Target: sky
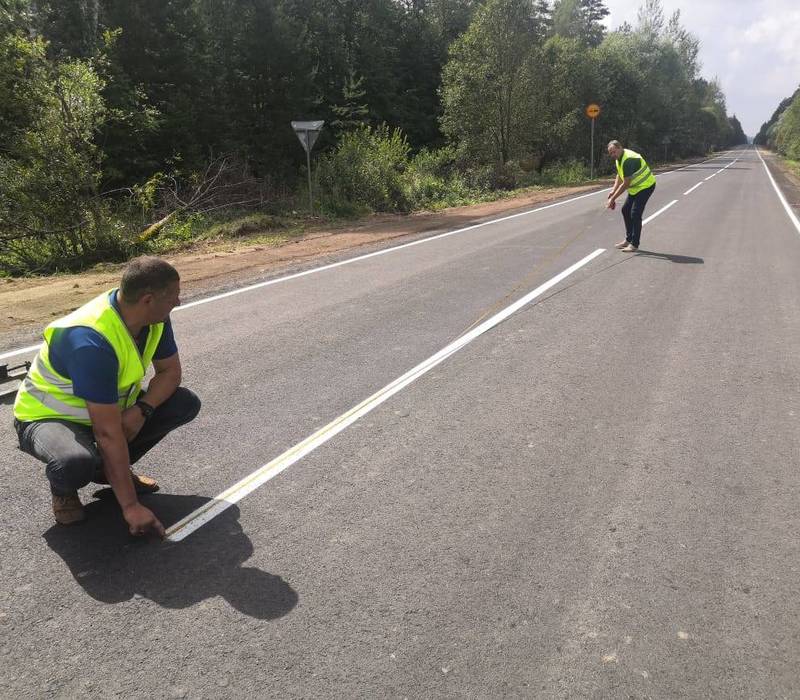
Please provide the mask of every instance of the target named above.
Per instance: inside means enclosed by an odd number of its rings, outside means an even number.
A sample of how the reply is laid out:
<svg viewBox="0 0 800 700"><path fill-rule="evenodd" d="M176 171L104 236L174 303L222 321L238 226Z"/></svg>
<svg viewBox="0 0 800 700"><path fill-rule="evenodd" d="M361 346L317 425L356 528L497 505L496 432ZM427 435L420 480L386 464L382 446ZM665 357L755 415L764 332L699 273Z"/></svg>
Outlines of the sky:
<svg viewBox="0 0 800 700"><path fill-rule="evenodd" d="M726 98L728 114L737 116L748 136L753 137L772 114L782 99L790 96L800 86L800 0L662 0L667 19L676 10L680 10L682 25L700 39L701 74L707 79L718 78ZM636 25L637 11L643 0L604 0L610 13L606 23L612 29L627 21Z"/></svg>

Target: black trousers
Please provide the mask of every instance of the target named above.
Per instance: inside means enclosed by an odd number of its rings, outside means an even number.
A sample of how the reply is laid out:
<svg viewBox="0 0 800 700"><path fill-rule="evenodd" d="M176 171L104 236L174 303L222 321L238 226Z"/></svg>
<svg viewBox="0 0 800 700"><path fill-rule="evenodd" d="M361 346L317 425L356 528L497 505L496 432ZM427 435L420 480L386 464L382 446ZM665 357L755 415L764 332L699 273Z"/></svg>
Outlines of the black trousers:
<svg viewBox="0 0 800 700"><path fill-rule="evenodd" d="M20 422L15 419L14 423L18 436L20 449L45 463L45 471L53 493L57 495L65 495L85 486L99 476L102 471L103 463L91 427L65 420L46 420L30 422ZM199 398L191 391L183 387L178 387L174 394L166 401L155 409L151 417L146 420L141 430L129 444L129 450L131 465L136 462L170 432L194 419L199 412L201 405Z"/></svg>
<svg viewBox="0 0 800 700"><path fill-rule="evenodd" d="M628 243L638 248L640 243L643 215L645 207L649 199L655 190L655 183L653 186L641 191L634 195L629 194L622 211L626 229L626 239Z"/></svg>

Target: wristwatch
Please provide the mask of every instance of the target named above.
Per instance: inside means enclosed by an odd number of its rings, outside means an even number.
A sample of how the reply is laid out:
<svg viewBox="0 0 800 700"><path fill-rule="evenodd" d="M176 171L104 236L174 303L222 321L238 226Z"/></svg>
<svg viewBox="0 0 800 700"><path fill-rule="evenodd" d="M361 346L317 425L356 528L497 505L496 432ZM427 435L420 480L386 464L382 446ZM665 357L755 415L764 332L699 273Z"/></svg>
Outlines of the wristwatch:
<svg viewBox="0 0 800 700"><path fill-rule="evenodd" d="M139 399L135 403L134 405L138 406L140 409L144 418L149 419L152 415L154 411L154 407L149 404L143 400Z"/></svg>

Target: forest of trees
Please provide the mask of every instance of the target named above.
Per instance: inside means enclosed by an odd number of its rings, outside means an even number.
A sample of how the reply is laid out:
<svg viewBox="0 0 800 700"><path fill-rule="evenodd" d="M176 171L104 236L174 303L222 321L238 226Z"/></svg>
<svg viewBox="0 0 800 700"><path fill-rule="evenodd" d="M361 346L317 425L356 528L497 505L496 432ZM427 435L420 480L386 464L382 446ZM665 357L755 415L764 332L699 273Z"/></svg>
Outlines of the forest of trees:
<svg viewBox="0 0 800 700"><path fill-rule="evenodd" d="M294 119L325 119L326 125L315 149L315 179L324 212L335 216L376 210L403 211L466 201L496 189L585 178L590 150L585 105L596 101L604 109L597 123L597 157L610 137L643 151L650 160L697 155L746 141L738 120L728 115L720 86L700 76L699 43L676 14L667 18L659 0L644 0L636 22L608 32L602 22L609 14L602 0L119 0L0 0L0 274L13 275L74 269L160 247L168 236L190 238L200 222L218 221L222 212L276 213L304 205L305 156L289 124Z"/></svg>
<svg viewBox="0 0 800 700"><path fill-rule="evenodd" d="M792 96L785 99L781 102L769 121L763 124L754 141L757 145L764 145L793 160L800 161L800 88L798 88Z"/></svg>

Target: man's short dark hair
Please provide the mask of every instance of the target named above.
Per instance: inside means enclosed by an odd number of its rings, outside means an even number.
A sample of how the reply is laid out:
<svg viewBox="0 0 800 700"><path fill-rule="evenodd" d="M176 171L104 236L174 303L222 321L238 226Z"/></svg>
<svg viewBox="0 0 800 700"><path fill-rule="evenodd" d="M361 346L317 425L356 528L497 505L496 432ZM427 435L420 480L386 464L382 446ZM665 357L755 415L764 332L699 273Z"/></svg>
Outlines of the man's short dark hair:
<svg viewBox="0 0 800 700"><path fill-rule="evenodd" d="M123 274L121 282L120 289L124 301L132 304L138 302L146 293L161 294L180 280L177 270L171 265L162 259L151 256L140 256L130 261Z"/></svg>

